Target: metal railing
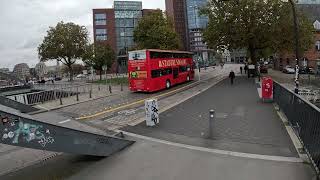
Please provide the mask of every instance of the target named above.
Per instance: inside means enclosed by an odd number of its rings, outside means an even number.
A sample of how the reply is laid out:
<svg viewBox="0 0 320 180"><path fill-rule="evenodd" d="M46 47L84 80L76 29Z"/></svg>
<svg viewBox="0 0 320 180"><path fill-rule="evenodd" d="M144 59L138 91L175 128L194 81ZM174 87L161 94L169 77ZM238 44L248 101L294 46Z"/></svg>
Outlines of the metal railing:
<svg viewBox="0 0 320 180"><path fill-rule="evenodd" d="M31 88L36 92L21 94L10 95L5 97L10 99L24 104L31 105L35 105L40 103L44 103L50 101L59 101L61 105L66 104L62 101L67 101L68 103L82 101L88 99L102 97L108 94L112 94L112 89L118 91L123 91L123 85L120 83L120 87L107 85L93 84L38 84L40 85L35 85Z"/></svg>
<svg viewBox="0 0 320 180"><path fill-rule="evenodd" d="M43 91L31 93L23 94L8 96L6 97L8 98L15 101L25 104L30 105L34 105L39 103L43 103L49 101L56 100L60 98L64 98L74 96L78 93L80 93L81 92L77 92L58 90L49 90L47 91Z"/></svg>
<svg viewBox="0 0 320 180"><path fill-rule="evenodd" d="M278 105L280 109L286 116L290 124L293 128L296 134L300 140L311 161L315 168L318 174L320 167L320 109L300 96L296 94L292 91L286 88L278 83L274 82L274 100Z"/></svg>

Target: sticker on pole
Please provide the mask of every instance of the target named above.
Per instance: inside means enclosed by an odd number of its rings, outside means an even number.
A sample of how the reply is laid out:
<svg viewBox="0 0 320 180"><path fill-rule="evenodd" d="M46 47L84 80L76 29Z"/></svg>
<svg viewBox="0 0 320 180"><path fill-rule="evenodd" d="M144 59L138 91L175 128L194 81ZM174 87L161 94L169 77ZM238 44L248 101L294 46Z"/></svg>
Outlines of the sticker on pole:
<svg viewBox="0 0 320 180"><path fill-rule="evenodd" d="M146 125L149 126L154 126L159 123L159 115L158 104L156 99L149 99L151 100L146 100L145 103L146 119Z"/></svg>

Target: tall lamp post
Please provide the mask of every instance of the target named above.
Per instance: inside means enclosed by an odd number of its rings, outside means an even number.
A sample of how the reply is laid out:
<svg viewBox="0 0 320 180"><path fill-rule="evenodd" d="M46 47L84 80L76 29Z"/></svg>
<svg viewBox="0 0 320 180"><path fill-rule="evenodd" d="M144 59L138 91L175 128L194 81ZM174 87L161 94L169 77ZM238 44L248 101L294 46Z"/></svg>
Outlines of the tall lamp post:
<svg viewBox="0 0 320 180"><path fill-rule="evenodd" d="M297 15L296 8L295 4L293 0L282 0L282 2L288 2L290 3L292 8L294 25L295 41L295 47L296 65L295 82L295 93L298 93L299 91L299 57L299 32L297 19Z"/></svg>

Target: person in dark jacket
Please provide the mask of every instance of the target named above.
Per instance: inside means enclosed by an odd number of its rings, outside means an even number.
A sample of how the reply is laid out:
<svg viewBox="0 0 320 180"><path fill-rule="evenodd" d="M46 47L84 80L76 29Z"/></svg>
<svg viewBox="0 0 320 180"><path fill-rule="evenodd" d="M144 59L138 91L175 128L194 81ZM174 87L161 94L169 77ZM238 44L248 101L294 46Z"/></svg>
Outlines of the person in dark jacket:
<svg viewBox="0 0 320 180"><path fill-rule="evenodd" d="M247 74L248 68L247 63L244 68L245 74Z"/></svg>
<svg viewBox="0 0 320 180"><path fill-rule="evenodd" d="M240 67L240 73L242 74L243 71L243 67L241 65Z"/></svg>
<svg viewBox="0 0 320 180"><path fill-rule="evenodd" d="M231 84L232 86L235 78L235 74L231 69L230 75L229 73L229 77L231 81Z"/></svg>

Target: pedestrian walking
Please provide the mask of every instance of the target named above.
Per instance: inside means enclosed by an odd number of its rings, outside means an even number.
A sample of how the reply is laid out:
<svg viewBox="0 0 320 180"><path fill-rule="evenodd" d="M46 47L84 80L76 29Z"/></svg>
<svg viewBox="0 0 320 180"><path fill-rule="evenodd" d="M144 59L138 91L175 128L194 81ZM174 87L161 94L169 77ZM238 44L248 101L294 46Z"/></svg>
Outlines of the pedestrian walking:
<svg viewBox="0 0 320 180"><path fill-rule="evenodd" d="M233 85L235 77L235 74L233 70L232 69L229 75L229 77L231 81L231 85Z"/></svg>
<svg viewBox="0 0 320 180"><path fill-rule="evenodd" d="M242 74L243 71L243 67L241 65L240 67L240 73Z"/></svg>
<svg viewBox="0 0 320 180"><path fill-rule="evenodd" d="M248 70L248 68L247 63L244 67L245 74L247 74Z"/></svg>
<svg viewBox="0 0 320 180"><path fill-rule="evenodd" d="M257 72L258 78L258 82L260 82L261 74L261 68L259 64L258 63Z"/></svg>

